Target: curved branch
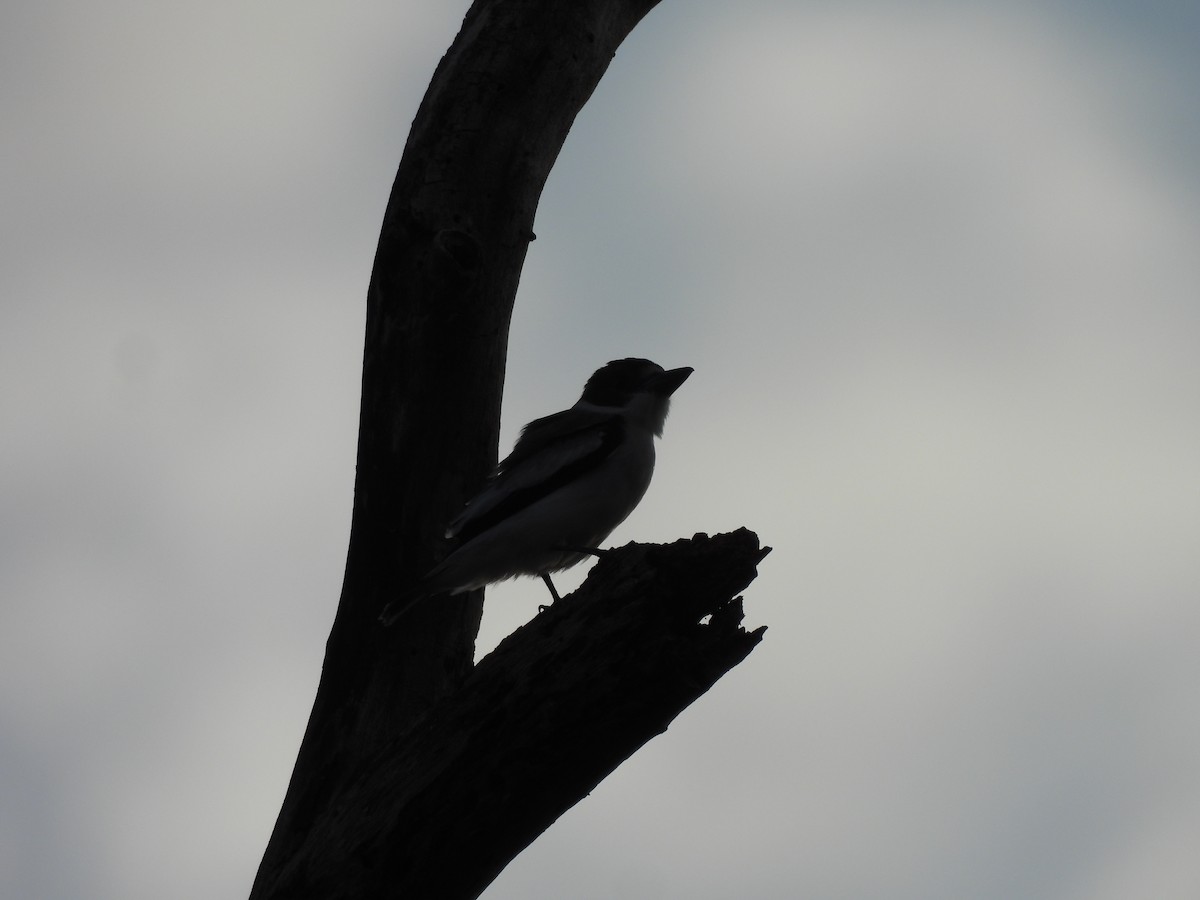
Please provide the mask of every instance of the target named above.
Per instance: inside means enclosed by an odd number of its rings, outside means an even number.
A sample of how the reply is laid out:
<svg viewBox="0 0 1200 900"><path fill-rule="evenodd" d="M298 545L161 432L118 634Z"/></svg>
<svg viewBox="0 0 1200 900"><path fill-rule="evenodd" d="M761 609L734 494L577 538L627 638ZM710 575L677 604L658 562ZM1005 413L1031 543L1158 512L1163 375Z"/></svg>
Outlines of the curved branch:
<svg viewBox="0 0 1200 900"><path fill-rule="evenodd" d="M522 847L741 658L762 636L740 631L740 603L727 602L750 579L760 551L749 532L657 548L629 547L600 562L586 587L515 635L478 667L472 665L482 592L409 614L405 628L381 629L375 620L387 603L431 565L441 530L494 465L509 320L541 190L568 131L624 38L658 0L476 0L436 72L415 118L386 210L368 294L356 484L346 573L314 705L284 802L253 886L251 898L474 897ZM490 773L492 781L469 780L471 772Z"/></svg>
<svg viewBox="0 0 1200 900"><path fill-rule="evenodd" d="M650 738L665 731L672 720L758 644L766 628L744 631L739 592L751 582L765 553L754 534L744 529L711 538L701 535L669 545L631 544L605 554L582 586L505 639L458 688L360 767L340 799L340 812L319 822L306 837L313 851L300 856L322 861L284 874L275 896L472 898L478 896L511 859Z"/></svg>

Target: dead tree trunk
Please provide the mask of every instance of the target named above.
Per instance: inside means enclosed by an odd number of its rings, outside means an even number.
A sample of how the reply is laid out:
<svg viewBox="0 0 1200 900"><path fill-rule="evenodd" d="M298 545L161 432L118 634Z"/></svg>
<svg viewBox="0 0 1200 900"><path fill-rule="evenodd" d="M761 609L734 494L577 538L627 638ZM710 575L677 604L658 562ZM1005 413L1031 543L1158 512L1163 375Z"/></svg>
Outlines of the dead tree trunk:
<svg viewBox="0 0 1200 900"><path fill-rule="evenodd" d="M435 74L413 124L388 204L369 288L355 498L342 596L327 646L322 678L284 802L252 890L251 898L465 898L477 896L521 849L751 650L763 632L745 633L735 594L749 583L763 551L749 531L658 547L632 545L604 558L582 589L526 626L473 668L473 648L481 611L481 592L418 607L393 629L382 629L375 620L385 604L431 565L442 527L481 483L495 461L508 326L540 191L570 127L626 35L658 0L476 0Z"/></svg>

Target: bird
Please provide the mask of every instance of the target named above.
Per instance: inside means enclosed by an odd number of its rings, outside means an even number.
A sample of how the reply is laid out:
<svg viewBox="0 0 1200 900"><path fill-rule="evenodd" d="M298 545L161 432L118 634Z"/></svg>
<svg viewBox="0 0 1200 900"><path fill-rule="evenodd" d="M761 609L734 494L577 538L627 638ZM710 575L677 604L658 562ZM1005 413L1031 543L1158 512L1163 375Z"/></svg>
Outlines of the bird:
<svg viewBox="0 0 1200 900"><path fill-rule="evenodd" d="M574 566L589 555L600 556L599 546L639 503L650 484L655 464L655 437L661 437L673 394L694 371L689 366L667 370L648 359L626 358L608 362L590 376L578 401L572 407L526 424L508 457L501 461L482 489L447 527L444 536L457 542L455 549L414 584L386 606L379 618L385 626L393 623L422 599L440 594L454 595L522 575L541 577L556 602L559 598L549 574Z"/></svg>

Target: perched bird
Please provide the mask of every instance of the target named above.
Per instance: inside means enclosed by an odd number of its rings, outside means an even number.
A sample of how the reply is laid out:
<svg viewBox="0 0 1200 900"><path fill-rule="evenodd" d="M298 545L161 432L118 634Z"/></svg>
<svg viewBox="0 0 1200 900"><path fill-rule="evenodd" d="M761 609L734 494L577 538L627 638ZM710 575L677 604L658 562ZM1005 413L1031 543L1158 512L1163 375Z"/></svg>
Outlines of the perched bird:
<svg viewBox="0 0 1200 900"><path fill-rule="evenodd" d="M388 626L420 599L439 593L456 594L520 575L539 575L556 601L558 597L549 574L573 566L587 555L599 555L598 546L633 510L649 487L655 463L654 437L662 434L672 394L694 370L688 367L666 370L649 360L632 358L611 361L590 377L579 400L571 408L534 421L523 429L510 455L501 462L488 482L444 532L458 541L458 546L414 586L387 606L379 619Z"/></svg>

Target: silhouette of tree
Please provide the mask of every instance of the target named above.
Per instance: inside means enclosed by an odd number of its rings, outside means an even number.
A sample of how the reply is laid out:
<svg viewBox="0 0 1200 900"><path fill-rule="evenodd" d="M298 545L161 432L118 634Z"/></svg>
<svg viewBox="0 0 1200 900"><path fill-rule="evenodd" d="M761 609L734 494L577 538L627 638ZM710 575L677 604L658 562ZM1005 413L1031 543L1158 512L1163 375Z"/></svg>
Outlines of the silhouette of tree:
<svg viewBox="0 0 1200 900"><path fill-rule="evenodd" d="M287 793L250 898L475 898L524 847L754 648L765 629L744 631L739 593L751 580L765 551L748 530L665 545L630 545L604 556L581 588L513 634L476 666L472 662L483 592L420 605L389 629L376 621L387 602L432 565L441 530L494 467L509 321L540 193L570 127L624 38L658 0L476 0L434 76L412 126L385 213L369 287L355 495L344 583L313 708Z"/></svg>

